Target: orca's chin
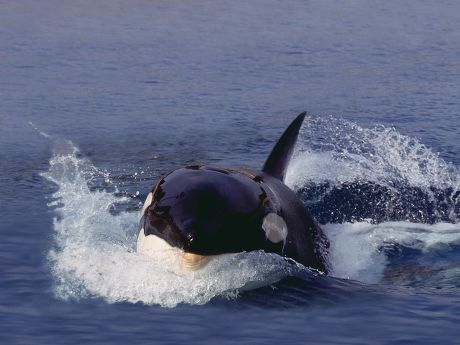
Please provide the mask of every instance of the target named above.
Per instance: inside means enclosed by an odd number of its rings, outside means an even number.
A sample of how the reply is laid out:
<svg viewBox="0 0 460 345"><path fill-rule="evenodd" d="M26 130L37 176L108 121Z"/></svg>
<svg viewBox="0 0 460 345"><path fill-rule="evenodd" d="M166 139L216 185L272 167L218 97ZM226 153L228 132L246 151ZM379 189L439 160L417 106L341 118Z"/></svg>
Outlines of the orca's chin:
<svg viewBox="0 0 460 345"><path fill-rule="evenodd" d="M211 256L207 256L196 254L184 252L180 252L180 259L181 267L185 269L190 271L194 271L204 267L207 264L211 261L213 257Z"/></svg>
<svg viewBox="0 0 460 345"><path fill-rule="evenodd" d="M137 252L141 254L155 258L157 258L161 255L169 255L177 257L181 269L185 271L196 271L206 266L215 256L213 255L203 255L186 252L178 248L172 246L164 240L157 236L153 235L145 236L143 228L140 230L137 242Z"/></svg>

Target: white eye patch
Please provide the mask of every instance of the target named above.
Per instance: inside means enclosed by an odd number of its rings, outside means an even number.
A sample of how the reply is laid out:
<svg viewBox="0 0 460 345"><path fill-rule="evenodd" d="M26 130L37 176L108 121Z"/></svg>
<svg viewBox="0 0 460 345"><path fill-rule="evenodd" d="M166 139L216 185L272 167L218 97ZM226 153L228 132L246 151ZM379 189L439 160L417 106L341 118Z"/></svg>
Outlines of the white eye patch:
<svg viewBox="0 0 460 345"><path fill-rule="evenodd" d="M274 243L278 243L282 241L285 242L288 232L287 226L283 218L279 216L275 213L270 213L266 215L263 221L262 227L265 232L267 239Z"/></svg>
<svg viewBox="0 0 460 345"><path fill-rule="evenodd" d="M173 252L175 253L180 251L178 249L171 246L164 240L154 235L145 236L144 232L144 228L141 228L138 235L137 246L137 252L150 256L155 257L160 253L169 252Z"/></svg>
<svg viewBox="0 0 460 345"><path fill-rule="evenodd" d="M142 214L144 214L144 213L147 208L152 202L153 196L152 192L150 192L147 197L144 203L142 211Z"/></svg>

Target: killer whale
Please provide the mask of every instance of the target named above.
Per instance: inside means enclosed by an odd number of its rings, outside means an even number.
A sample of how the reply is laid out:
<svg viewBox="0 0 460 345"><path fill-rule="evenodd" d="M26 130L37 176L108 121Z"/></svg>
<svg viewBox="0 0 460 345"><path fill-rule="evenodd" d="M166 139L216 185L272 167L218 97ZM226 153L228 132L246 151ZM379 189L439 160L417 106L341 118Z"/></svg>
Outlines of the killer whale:
<svg viewBox="0 0 460 345"><path fill-rule="evenodd" d="M171 250L180 255L182 261L187 268L195 269L201 267L214 256L245 251L262 250L275 253L295 260L308 267L327 273L328 267L326 258L329 245L327 239L309 212L293 191L284 184L283 180L296 143L299 131L306 114L305 112L298 115L286 129L272 150L261 171L241 168L228 168L203 165L189 165L173 171L159 179L147 197L143 206L136 251L149 255L155 255L160 251Z"/></svg>

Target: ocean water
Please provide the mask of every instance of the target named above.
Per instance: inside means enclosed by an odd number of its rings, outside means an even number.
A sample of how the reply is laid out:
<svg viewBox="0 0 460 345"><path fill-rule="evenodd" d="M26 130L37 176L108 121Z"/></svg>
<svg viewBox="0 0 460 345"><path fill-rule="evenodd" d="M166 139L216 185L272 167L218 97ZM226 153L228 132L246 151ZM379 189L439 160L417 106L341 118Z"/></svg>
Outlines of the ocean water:
<svg viewBox="0 0 460 345"><path fill-rule="evenodd" d="M455 1L420 2L203 1L141 1L0 2L0 344L175 344L182 342L201 344L307 344L458 344L460 340L460 89L460 5ZM140 207L158 177L189 162L260 168L284 128L299 112L308 111L286 179L325 230L330 242L331 275L326 276L277 256L261 252L242 253L215 261L198 272L178 273L175 261L168 257L148 258L135 252Z"/></svg>

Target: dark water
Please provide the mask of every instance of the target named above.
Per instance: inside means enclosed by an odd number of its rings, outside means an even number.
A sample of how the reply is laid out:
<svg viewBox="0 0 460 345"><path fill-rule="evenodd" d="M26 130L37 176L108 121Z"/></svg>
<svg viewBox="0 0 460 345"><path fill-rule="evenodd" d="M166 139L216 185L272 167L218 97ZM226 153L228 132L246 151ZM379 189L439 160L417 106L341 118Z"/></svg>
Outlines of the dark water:
<svg viewBox="0 0 460 345"><path fill-rule="evenodd" d="M309 2L305 1L221 2L138 1L124 2L12 2L0 1L0 277L0 344L159 343L241 343L458 344L460 333L460 169L460 86L460 6L455 2ZM331 241L332 277L323 277L269 255L250 253L212 266L201 273L183 278L172 274L159 262L152 262L134 253L139 205L158 176L189 161L259 168L279 135L293 117L303 109L309 112L287 180L322 224ZM249 282L266 287L245 291L239 289Z"/></svg>

